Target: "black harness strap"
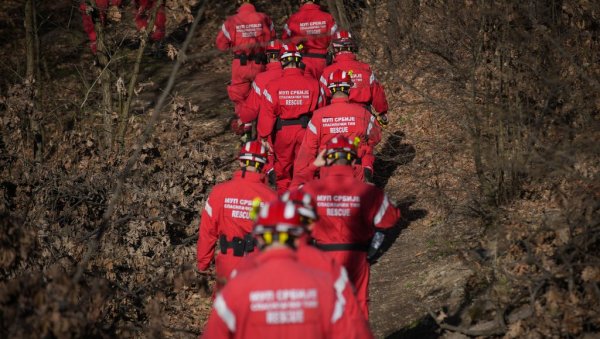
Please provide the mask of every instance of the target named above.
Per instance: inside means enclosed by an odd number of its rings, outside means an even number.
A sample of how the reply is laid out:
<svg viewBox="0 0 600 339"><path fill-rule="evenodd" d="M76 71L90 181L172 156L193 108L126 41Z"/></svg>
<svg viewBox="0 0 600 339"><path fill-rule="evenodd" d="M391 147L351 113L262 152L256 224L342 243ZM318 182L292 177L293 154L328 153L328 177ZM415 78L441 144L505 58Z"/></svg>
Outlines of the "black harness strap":
<svg viewBox="0 0 600 339"><path fill-rule="evenodd" d="M312 112L307 112L302 115L298 118L294 119L282 119L278 117L277 117L274 130L277 132L277 131L281 130L284 126L299 125L303 128L307 128L307 127L312 115Z"/></svg>
<svg viewBox="0 0 600 339"><path fill-rule="evenodd" d="M319 249L326 251L360 251L367 252L369 248L369 244L353 243L347 243L325 244L319 243L313 239L313 245Z"/></svg>
<svg viewBox="0 0 600 339"><path fill-rule="evenodd" d="M240 64L242 65L246 65L248 61L249 60L253 60L257 64L265 64L266 62L266 56L264 53L254 54L239 53L235 53L233 57L235 58L233 59L240 59Z"/></svg>
<svg viewBox="0 0 600 339"><path fill-rule="evenodd" d="M237 237L233 237L231 241L227 241L227 237L223 234L219 236L219 242L220 250L222 254L227 254L227 249L233 249L233 255L236 256L241 257L248 253L252 252L256 246L256 241L251 234L246 234L243 238Z"/></svg>

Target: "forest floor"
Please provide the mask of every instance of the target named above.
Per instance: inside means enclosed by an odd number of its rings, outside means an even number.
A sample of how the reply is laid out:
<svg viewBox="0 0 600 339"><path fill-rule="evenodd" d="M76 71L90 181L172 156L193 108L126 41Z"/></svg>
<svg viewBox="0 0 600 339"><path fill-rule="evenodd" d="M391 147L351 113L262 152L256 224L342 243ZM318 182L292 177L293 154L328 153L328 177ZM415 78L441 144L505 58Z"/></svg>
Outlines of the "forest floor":
<svg viewBox="0 0 600 339"><path fill-rule="evenodd" d="M420 180L424 172L451 164L434 163L431 143L420 144L419 140L428 140L431 126L443 124L436 115L419 105L411 106L409 89L388 85L389 77L383 77L391 107L389 116L392 123L386 128L384 138L376 151L380 157L375 168L375 181L401 208L403 216L396 238L382 258L372 267L370 319L371 325L377 337L425 338L440 336L428 312L443 309L450 315L458 312L466 297L465 287L472 272L458 254L460 249L473 238L473 226L462 220L458 222L446 218L441 208L434 203L430 191L431 184ZM217 20L204 20L198 30L188 54L201 56L187 62L179 75L171 97L171 110L185 111L185 129L174 123L171 115L164 114L153 137L153 145L158 148L162 157L177 162L193 151L214 152L204 157L222 159L216 165L215 181L227 179L234 169L233 159L239 146L238 138L227 128L233 107L227 99L226 88L229 77L229 55L214 53L211 46L218 27ZM81 81L74 70L92 69L93 56L87 48L84 35L76 31L80 26L78 22L69 29L59 25L44 32L40 39L47 42L53 36L70 37L56 43L67 45L65 49L51 48L46 58L49 76L48 82L58 82L74 91L66 99L81 98L81 94L75 90ZM134 101L134 114L129 122L134 131L139 131L164 86L173 66L173 60L145 56L140 81L144 85ZM196 336L207 316L210 299L197 289L191 289L179 309L192 314L180 319L176 310L167 308L168 318L176 322L172 327L189 329L191 338ZM188 204L195 207L194 216L186 219L182 237L192 237L197 230L199 214L203 199ZM87 130L93 136L99 134L93 129L98 120L91 115L78 116L76 128ZM56 148L47 155L47 167L60 166L67 162ZM49 122L47 127L55 136L61 133L62 124L71 114L64 112L56 121ZM177 260L194 266L194 241L184 244L186 256ZM126 137L126 145L134 145L140 133L133 132ZM18 64L15 55L7 56L4 65ZM2 55L15 46L5 40ZM87 111L94 111L95 101L91 100ZM79 14L71 12L72 20L79 20ZM447 229L448 223L453 223L451 237ZM181 173L169 173L165 176L179 177ZM199 149L185 149L199 145L203 147ZM136 189L144 190L143 181ZM63 13L70 12L69 8L62 8ZM445 185L442 179L435 185ZM4 22L3 27L9 27L10 23ZM195 324L184 324L191 320ZM7 145L12 140L4 140Z"/></svg>

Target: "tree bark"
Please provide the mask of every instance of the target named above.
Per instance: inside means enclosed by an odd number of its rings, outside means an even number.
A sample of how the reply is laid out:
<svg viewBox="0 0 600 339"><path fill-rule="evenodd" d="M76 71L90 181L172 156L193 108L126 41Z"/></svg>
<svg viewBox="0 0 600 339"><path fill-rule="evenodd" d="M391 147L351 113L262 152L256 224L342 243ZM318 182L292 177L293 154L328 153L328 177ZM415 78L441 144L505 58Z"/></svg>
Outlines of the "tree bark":
<svg viewBox="0 0 600 339"><path fill-rule="evenodd" d="M34 0L27 0L25 4L25 18L26 44L26 71L25 86L29 100L26 116L29 122L29 126L33 140L33 157L36 162L41 162L43 153L43 140L41 128L41 118L39 113L36 108L36 78L39 73L38 60L37 58L39 46L39 41L37 41L37 36L35 24L35 5Z"/></svg>
<svg viewBox="0 0 600 339"><path fill-rule="evenodd" d="M145 49L151 32L154 26L158 10L165 0L160 0L155 2L151 17L145 30L142 34L140 45L137 51L136 61L134 67L128 86L126 101L124 105L121 108L119 119L119 128L117 138L119 146L119 151L124 151L124 138L127 127L131 104L134 93L135 85L137 84L137 80L143 55Z"/></svg>
<svg viewBox="0 0 600 339"><path fill-rule="evenodd" d="M327 3L329 11L334 17L338 26L343 29L349 30L350 26L348 18L346 14L344 2L343 0L327 0Z"/></svg>
<svg viewBox="0 0 600 339"><path fill-rule="evenodd" d="M97 39L97 56L101 73L99 75L102 87L102 99L103 119L102 144L105 149L110 149L112 142L112 138L113 134L112 129L112 104L111 81L111 76L109 68L107 67L110 61L106 44L103 24L99 19L94 23ZM89 0L95 12L99 10L95 0Z"/></svg>
<svg viewBox="0 0 600 339"><path fill-rule="evenodd" d="M350 22L346 13L344 2L344 0L336 0L336 4L338 16L338 23L341 27L342 28L346 30L350 30Z"/></svg>

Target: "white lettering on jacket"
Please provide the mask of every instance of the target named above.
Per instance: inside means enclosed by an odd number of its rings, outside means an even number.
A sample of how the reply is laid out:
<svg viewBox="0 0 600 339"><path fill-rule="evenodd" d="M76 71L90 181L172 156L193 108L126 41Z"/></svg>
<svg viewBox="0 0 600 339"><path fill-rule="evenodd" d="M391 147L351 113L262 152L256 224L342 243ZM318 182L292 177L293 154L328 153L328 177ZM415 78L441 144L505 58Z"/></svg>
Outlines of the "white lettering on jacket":
<svg viewBox="0 0 600 339"><path fill-rule="evenodd" d="M223 208L229 210L229 212L232 218L243 219L249 220L250 218L249 212L252 207L252 200L246 199L242 199L231 197L225 197Z"/></svg>
<svg viewBox="0 0 600 339"><path fill-rule="evenodd" d="M303 289L300 288L296 289L286 289L268 290L252 291L249 296L250 308L251 312L265 312L265 320L267 324L283 324L302 323L305 319L305 310L318 308L318 292L315 288Z"/></svg>
<svg viewBox="0 0 600 339"><path fill-rule="evenodd" d="M259 23L255 24L244 24L236 25L236 33L241 34L243 38L247 38L254 37L261 35L262 27L263 27L262 23Z"/></svg>
<svg viewBox="0 0 600 339"><path fill-rule="evenodd" d="M347 217L352 215L352 209L360 208L360 196L342 195L317 195L316 199L318 208L324 208L326 216L339 217Z"/></svg>

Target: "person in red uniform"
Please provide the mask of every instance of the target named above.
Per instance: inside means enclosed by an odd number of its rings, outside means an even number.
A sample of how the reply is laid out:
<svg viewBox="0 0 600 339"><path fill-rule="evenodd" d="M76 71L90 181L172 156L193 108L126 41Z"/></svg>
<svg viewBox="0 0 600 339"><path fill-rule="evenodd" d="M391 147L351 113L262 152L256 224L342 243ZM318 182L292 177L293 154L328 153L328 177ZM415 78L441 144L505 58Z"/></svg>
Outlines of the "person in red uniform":
<svg viewBox="0 0 600 339"><path fill-rule="evenodd" d="M289 338L293 339L316 338L371 338L372 334L364 320L349 312L346 306L355 300L344 297L343 291L347 288L348 281L342 277L334 280L330 274L304 265L299 261L294 242L306 231L294 204L290 202L274 201L260 209L254 230L261 252L254 260L256 267L242 271L226 285L216 298L203 334L203 338Z"/></svg>
<svg viewBox="0 0 600 339"><path fill-rule="evenodd" d="M234 58L232 62L231 77L231 83L227 88L229 97L236 106L236 113L241 109L237 106L241 106L251 90L251 84L257 74L263 71L265 67L263 63L264 50L269 41L275 39L275 33L273 24L271 20L266 14L256 11L255 7L248 1L242 1L242 4L235 15L228 17L222 26L216 38L216 45L219 50L233 52Z"/></svg>
<svg viewBox="0 0 600 339"><path fill-rule="evenodd" d="M120 19L120 15L119 8L122 4L122 0L95 0L96 8L95 10L88 0L85 0L80 3L80 11L82 15L83 25L84 30L88 36L90 41L90 47L93 53L97 54L97 44L96 46L97 37L95 29L95 20L99 19L104 26L107 16L116 16L116 18Z"/></svg>
<svg viewBox="0 0 600 339"><path fill-rule="evenodd" d="M311 165L317 155L333 137L341 134L353 140L358 137L360 141L357 157L361 160L361 164L356 166L356 172L357 178L362 178L370 182L372 178L374 160L373 149L381 141L381 131L374 118L364 106L349 102L349 97L354 90L350 76L347 71L337 70L330 74L328 81L328 91L333 93L331 104L315 111L311 120L308 124L307 131L295 161L293 181L290 187L294 188L313 179L317 168Z"/></svg>
<svg viewBox="0 0 600 339"><path fill-rule="evenodd" d="M387 125L388 121L387 117L388 105L384 89L375 76L370 66L366 63L357 60L355 53L357 49L357 46L349 31L341 30L335 33L332 42L332 47L334 54L334 62L325 68L320 79L321 85L327 95L331 97L331 92L327 90L329 77L335 70L341 70L351 72L353 86L349 96L349 101L355 103L361 104L367 107L370 111L375 110L374 114L380 124Z"/></svg>
<svg viewBox="0 0 600 339"><path fill-rule="evenodd" d="M157 0L135 0L136 11L135 20L137 29L140 30L146 28L151 17L152 12ZM153 28L150 36L153 41L159 41L165 38L166 28L165 0L162 3L158 9L157 12Z"/></svg>
<svg viewBox="0 0 600 339"><path fill-rule="evenodd" d="M298 67L302 56L295 45L283 44L280 53L280 58L283 69L282 76L268 83L264 91L260 109L257 127L258 136L264 144L268 144L268 138L272 137L272 147L275 157L274 167L276 178L277 193L284 193L290 184L293 172L293 163L300 145L304 136L305 130L313 111L324 103L317 80L311 77L306 77L303 70Z"/></svg>
<svg viewBox="0 0 600 339"><path fill-rule="evenodd" d="M220 251L216 259L216 269L217 287L219 288L225 283L231 272L247 253L254 251L254 242L251 235L252 225L249 214L254 199L258 198L265 202L276 198L275 192L263 182L264 178L261 172L263 167L267 161L267 149L259 142L253 141L245 144L240 151L239 158L242 168L236 172L231 180L215 186L209 195L202 213L197 246L197 267L199 271L206 271L213 260L216 242L219 241Z"/></svg>
<svg viewBox="0 0 600 339"><path fill-rule="evenodd" d="M348 283L348 275L346 269L341 265L330 255L326 252L322 251L311 245L312 243L310 235L313 223L318 219L316 212L317 205L310 195L300 190L286 191L282 196L278 199L283 202L291 202L295 207L304 228L303 234L294 240L294 244L298 261L303 265L326 273L332 277L335 281L346 286L342 293L346 301L345 306L346 310L351 317L357 321L366 321L362 312L356 300L356 296L352 284ZM258 266L258 259L261 253L254 253L245 258L232 273L231 279L235 278L239 273ZM364 338L371 337L370 335Z"/></svg>
<svg viewBox="0 0 600 339"><path fill-rule="evenodd" d="M386 230L394 226L400 217L400 212L389 200L383 191L371 184L365 183L355 178L351 165L356 157L356 149L351 140L339 135L330 140L325 147L325 159L320 159L319 165L324 165L320 170L320 178L309 182L303 186L303 190L312 196L316 201L319 218L315 223L312 236L317 247L333 255L338 262L347 268L350 280L354 285L357 291L357 301L368 320L368 287L370 272L370 265L368 259L378 251Z"/></svg>
<svg viewBox="0 0 600 339"><path fill-rule="evenodd" d="M292 43L297 44L301 43L303 46L302 52L304 57L303 61L306 66L305 71L318 80L327 64L327 51L331 41L331 37L337 30L337 26L332 15L326 12L322 11L320 6L313 1L301 0L302 4L298 11L291 15L284 27L282 38L284 41L290 39Z"/></svg>
<svg viewBox="0 0 600 339"><path fill-rule="evenodd" d="M241 134L244 134L246 139L250 139L252 132L252 126L256 123L260 109L260 103L262 100L262 93L268 83L273 80L281 77L282 71L279 55L282 45L279 40L274 40L269 42L265 50L267 61L266 70L258 74L252 83L252 88L247 98L243 104L238 106L239 111L236 112L239 118L237 125L242 127ZM273 167L274 159L271 152L269 155L269 161L265 169L271 184L275 186L275 177Z"/></svg>
<svg viewBox="0 0 600 339"><path fill-rule="evenodd" d="M241 111L237 112L241 123L246 124L255 122L257 120L260 109L260 104L262 100L262 94L267 84L273 80L281 77L283 72L279 58L280 51L282 47L282 43L278 40L273 40L267 45L265 53L267 57L267 61L266 70L256 76L251 86L252 88L243 106L239 106Z"/></svg>

